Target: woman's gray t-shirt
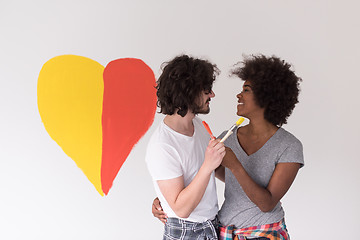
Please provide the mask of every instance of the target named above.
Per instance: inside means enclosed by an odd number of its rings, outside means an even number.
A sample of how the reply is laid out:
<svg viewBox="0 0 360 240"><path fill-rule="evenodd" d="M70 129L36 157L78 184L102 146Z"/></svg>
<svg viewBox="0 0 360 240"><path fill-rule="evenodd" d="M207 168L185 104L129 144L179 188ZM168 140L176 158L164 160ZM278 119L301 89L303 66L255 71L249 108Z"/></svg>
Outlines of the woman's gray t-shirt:
<svg viewBox="0 0 360 240"><path fill-rule="evenodd" d="M267 187L277 163L293 162L300 163L302 168L304 164L302 143L297 138L283 128L279 128L275 134L256 152L248 156L242 148L238 141L236 131L224 142L227 147L231 148L234 153L252 179L258 184L263 187ZM219 212L219 219L222 225L233 225L237 228L241 228L268 224L278 222L284 218L284 212L280 202L276 206L271 212L262 212L247 196L235 177L229 169L225 169L225 200ZM219 136L224 136L226 131Z"/></svg>

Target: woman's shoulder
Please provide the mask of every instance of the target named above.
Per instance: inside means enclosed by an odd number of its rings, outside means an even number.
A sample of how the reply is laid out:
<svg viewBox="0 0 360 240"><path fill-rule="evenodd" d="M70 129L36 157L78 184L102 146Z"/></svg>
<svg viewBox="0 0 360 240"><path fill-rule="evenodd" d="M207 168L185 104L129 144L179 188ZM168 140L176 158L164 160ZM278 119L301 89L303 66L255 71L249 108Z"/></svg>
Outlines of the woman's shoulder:
<svg viewBox="0 0 360 240"><path fill-rule="evenodd" d="M285 144L286 145L297 145L302 146L302 144L300 140L291 133L282 127L280 127L277 132L277 139L279 139L281 143Z"/></svg>
<svg viewBox="0 0 360 240"><path fill-rule="evenodd" d="M304 165L303 146L300 140L293 135L293 134L282 128L279 128L278 141L279 156L281 156L279 162L294 162L299 163L302 168Z"/></svg>

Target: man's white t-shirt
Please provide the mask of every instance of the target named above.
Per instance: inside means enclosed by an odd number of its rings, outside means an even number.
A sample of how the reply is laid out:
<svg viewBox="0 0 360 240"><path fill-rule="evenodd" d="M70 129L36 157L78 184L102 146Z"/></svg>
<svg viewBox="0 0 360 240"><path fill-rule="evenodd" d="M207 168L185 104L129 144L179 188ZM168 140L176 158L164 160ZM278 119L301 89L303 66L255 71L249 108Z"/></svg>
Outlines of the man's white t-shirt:
<svg viewBox="0 0 360 240"><path fill-rule="evenodd" d="M185 187L189 185L199 170L204 160L206 150L210 137L199 118L195 117L193 120L194 128L194 133L192 137L181 134L173 130L162 121L151 137L147 148L146 161L149 171L152 177L156 193L167 216L179 218L170 207L158 187L157 180L162 180L171 179L183 176ZM208 185L202 199L198 205L186 220L194 222L202 222L214 219L218 211L218 205L215 181L215 175L213 170Z"/></svg>

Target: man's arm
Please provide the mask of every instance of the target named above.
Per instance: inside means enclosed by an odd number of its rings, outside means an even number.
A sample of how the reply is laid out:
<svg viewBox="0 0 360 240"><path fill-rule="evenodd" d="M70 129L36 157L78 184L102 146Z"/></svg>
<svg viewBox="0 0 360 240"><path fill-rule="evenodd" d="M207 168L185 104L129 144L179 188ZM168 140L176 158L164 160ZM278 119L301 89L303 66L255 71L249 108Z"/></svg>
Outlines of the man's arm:
<svg viewBox="0 0 360 240"><path fill-rule="evenodd" d="M212 173L220 164L225 154L225 148L223 143L219 143L219 140L211 140L206 150L204 163L203 163L198 172L190 184L186 188L184 185L184 181L183 176L178 177L173 179L163 180L158 180L157 182L160 190L163 195L170 206L177 216L183 218L187 218L200 202L202 198L210 179Z"/></svg>

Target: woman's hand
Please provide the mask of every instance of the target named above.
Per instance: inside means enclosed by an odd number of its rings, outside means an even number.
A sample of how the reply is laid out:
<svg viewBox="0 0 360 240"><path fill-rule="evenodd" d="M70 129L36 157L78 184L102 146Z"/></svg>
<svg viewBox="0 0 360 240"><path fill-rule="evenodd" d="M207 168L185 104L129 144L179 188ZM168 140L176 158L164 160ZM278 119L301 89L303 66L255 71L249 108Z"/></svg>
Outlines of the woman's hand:
<svg viewBox="0 0 360 240"><path fill-rule="evenodd" d="M236 164L239 164L239 162L236 156L230 148L226 147L225 148L226 153L222 161L221 165L231 170L232 169L236 167Z"/></svg>
<svg viewBox="0 0 360 240"><path fill-rule="evenodd" d="M152 212L154 216L155 217L159 219L159 220L165 224L167 220L167 216L163 210L161 206L160 202L158 198L155 198L152 205Z"/></svg>

